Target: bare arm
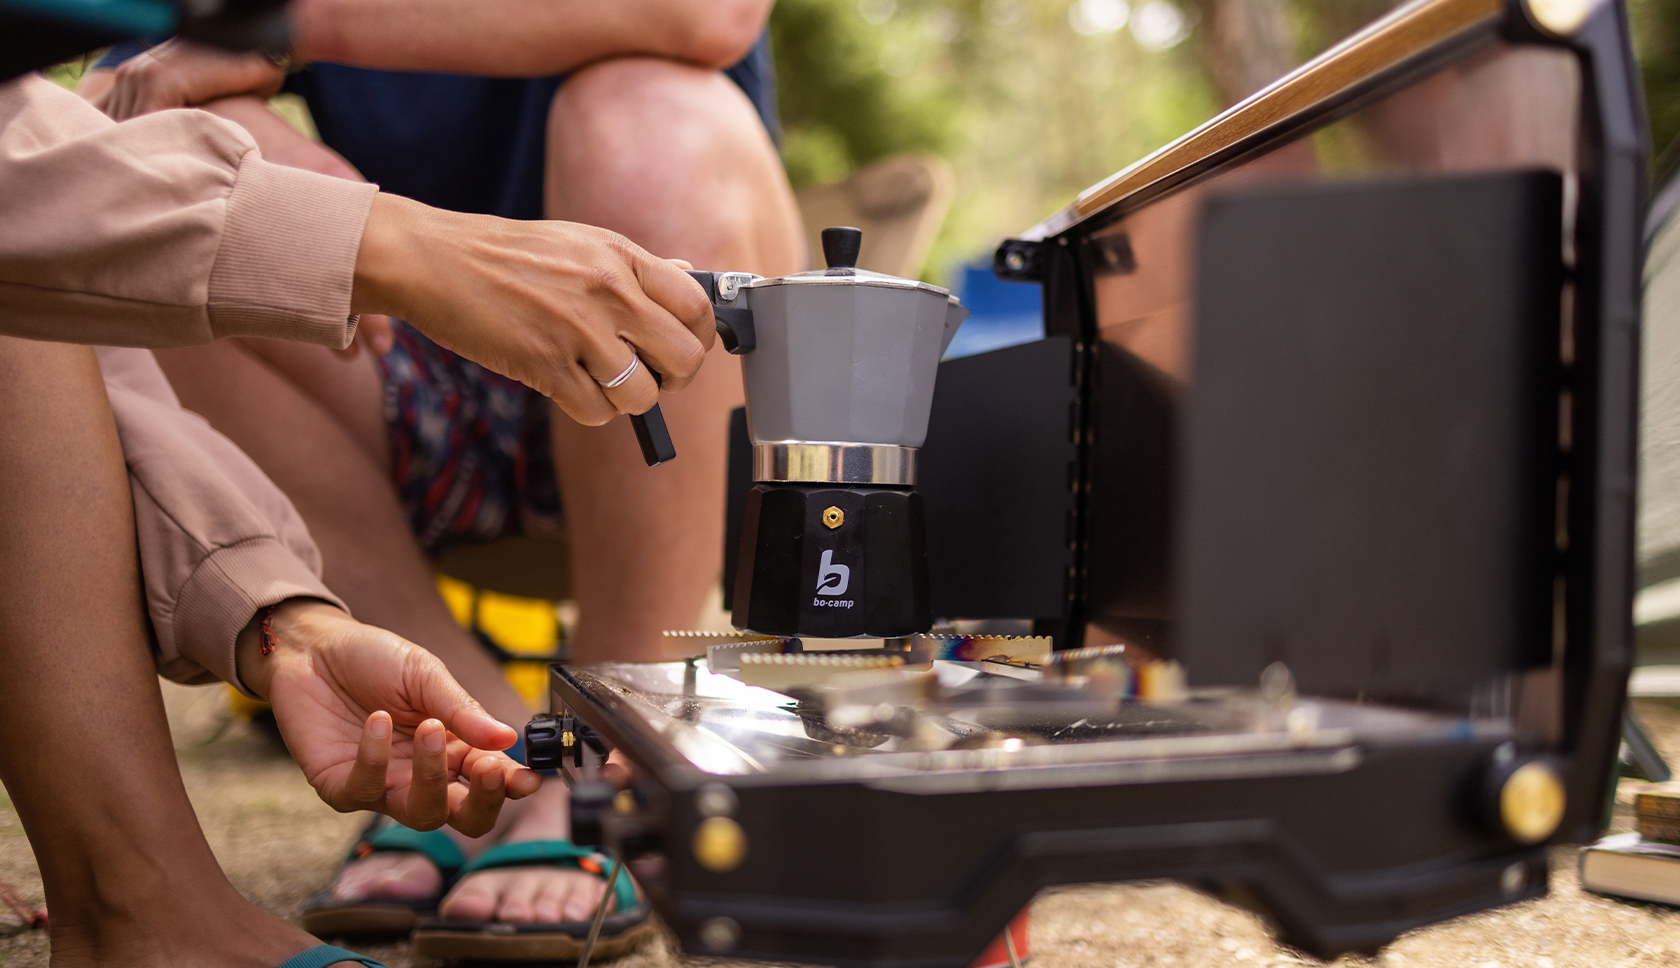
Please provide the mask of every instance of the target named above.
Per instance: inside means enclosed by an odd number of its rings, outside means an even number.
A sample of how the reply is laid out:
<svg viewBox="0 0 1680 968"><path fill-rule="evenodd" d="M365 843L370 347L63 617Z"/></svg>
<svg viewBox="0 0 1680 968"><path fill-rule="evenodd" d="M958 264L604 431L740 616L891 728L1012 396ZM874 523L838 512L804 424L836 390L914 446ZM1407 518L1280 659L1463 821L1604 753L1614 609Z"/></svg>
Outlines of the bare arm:
<svg viewBox="0 0 1680 968"><path fill-rule="evenodd" d="M373 68L454 72L488 76L521 77L561 73L613 56L636 55L663 57L721 69L743 58L763 30L773 0L498 0L494 4L458 2L454 0L293 0L294 54L302 60L323 60Z"/></svg>
<svg viewBox="0 0 1680 968"><path fill-rule="evenodd" d="M744 58L764 28L773 0L499 0L492 5L441 0L293 0L290 7L294 56L301 61L329 61L367 68L446 72L492 77L535 77L567 72L597 61L620 56L663 57L721 70ZM176 39L167 41L110 70L92 71L79 87L83 96L118 121L171 107L200 106L219 98L250 94L266 99L281 87L284 73L262 54L234 54Z"/></svg>

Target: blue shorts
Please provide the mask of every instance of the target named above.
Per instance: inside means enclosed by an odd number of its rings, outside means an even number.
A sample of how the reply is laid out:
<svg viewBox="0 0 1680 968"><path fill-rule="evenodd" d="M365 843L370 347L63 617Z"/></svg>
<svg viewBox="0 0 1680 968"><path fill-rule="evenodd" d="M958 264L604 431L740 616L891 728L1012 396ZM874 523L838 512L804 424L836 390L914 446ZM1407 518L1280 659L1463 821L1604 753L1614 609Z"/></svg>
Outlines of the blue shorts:
<svg viewBox="0 0 1680 968"><path fill-rule="evenodd" d="M323 141L382 189L441 208L519 219L541 219L549 107L565 75L528 79L505 79L431 73L381 71L321 63L288 77L287 89L305 98ZM767 33L742 61L725 71L752 100L773 139L779 138L773 68Z"/></svg>
<svg viewBox="0 0 1680 968"><path fill-rule="evenodd" d="M548 110L566 75L524 79L487 78L437 73L382 71L321 62L288 77L285 90L303 96L323 141L382 189L440 208L519 219L541 219ZM747 94L774 140L779 141L774 72L767 33L741 61L724 72ZM94 67L110 69L148 48L144 43L128 42L111 47Z"/></svg>

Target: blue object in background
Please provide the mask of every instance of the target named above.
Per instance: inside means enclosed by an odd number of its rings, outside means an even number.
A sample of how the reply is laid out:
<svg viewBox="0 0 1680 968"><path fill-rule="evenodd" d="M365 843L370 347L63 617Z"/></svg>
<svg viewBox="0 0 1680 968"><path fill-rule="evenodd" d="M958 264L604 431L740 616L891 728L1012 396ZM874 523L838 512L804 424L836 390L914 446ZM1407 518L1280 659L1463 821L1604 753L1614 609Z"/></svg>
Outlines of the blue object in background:
<svg viewBox="0 0 1680 968"><path fill-rule="evenodd" d="M0 0L0 8L39 17L51 23L68 23L118 34L141 35L154 39L165 37L174 31L177 21L175 5L165 0Z"/></svg>
<svg viewBox="0 0 1680 968"><path fill-rule="evenodd" d="M973 355L1041 339L1044 335L1042 299L1042 287L1035 283L1004 282L994 275L989 263L964 267L957 292L962 303L972 314L962 326L942 358L948 360Z"/></svg>

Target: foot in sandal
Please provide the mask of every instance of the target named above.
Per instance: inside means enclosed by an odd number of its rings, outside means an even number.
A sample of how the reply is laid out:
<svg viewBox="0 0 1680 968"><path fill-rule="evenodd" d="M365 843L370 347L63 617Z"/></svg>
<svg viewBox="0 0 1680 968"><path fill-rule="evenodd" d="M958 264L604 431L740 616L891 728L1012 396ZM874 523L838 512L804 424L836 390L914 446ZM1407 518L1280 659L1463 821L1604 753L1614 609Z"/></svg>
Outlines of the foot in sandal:
<svg viewBox="0 0 1680 968"><path fill-rule="evenodd" d="M539 792L510 828L502 842L471 861L439 907L438 918L421 920L413 935L413 952L421 957L483 961L573 960L583 952L591 921L609 888L605 880L611 869L611 859L594 849L573 845L569 840L563 787L553 783L554 793ZM648 906L639 897L628 871L620 871L612 888L608 908L593 954L603 958L614 957L639 947L653 932Z"/></svg>
<svg viewBox="0 0 1680 968"><path fill-rule="evenodd" d="M590 920L604 891L603 872L594 873L575 867L559 867L548 864L529 864L475 869L473 864L449 891L438 908L439 918L451 921L488 922L492 921L549 923ZM550 780L518 816L497 844L498 849L516 844L567 840L569 826L564 785Z"/></svg>
<svg viewBox="0 0 1680 968"><path fill-rule="evenodd" d="M498 831L476 842L438 832L424 834L384 824L366 833L332 885L307 904L302 923L313 932L326 937L400 934L415 928L416 953L427 957L483 959L575 959L605 889L606 859L594 850L575 847L568 840L565 788L552 782L506 815ZM604 957L630 950L647 937L647 908L637 898L628 873L622 875L596 950ZM423 917L435 907L437 918Z"/></svg>

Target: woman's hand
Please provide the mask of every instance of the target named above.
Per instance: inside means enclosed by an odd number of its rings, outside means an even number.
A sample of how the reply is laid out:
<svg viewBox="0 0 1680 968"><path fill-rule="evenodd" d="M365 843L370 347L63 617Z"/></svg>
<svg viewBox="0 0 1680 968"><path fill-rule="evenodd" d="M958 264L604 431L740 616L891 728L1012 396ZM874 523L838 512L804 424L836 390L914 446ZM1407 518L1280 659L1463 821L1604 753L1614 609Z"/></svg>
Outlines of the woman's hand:
<svg viewBox="0 0 1680 968"><path fill-rule="evenodd" d="M109 116L120 121L163 109L198 106L219 98L247 94L266 99L279 92L286 72L262 54L233 52L176 38L168 40L127 60L110 72L110 83L100 90L95 85L84 85L84 95Z"/></svg>
<svg viewBox="0 0 1680 968"><path fill-rule="evenodd" d="M522 798L539 788L541 777L498 751L515 743L516 731L493 718L459 686L436 657L392 633L359 623L339 609L323 602L299 599L277 606L270 625L277 648L263 656L260 630L252 625L238 644L239 675L247 687L270 702L290 752L323 801L341 811L374 810L416 829L434 829L447 823L468 836L481 836L492 828L505 798Z"/></svg>
<svg viewBox="0 0 1680 968"><path fill-rule="evenodd" d="M586 425L601 425L620 413L643 413L657 403L659 388L648 369L661 373L666 391L680 390L692 379L716 337L712 309L701 286L670 261L655 257L619 234L587 225L555 221L516 221L437 210L397 196L376 195L358 255L351 310L386 313L405 319L442 346L550 396L571 417ZM608 391L601 384L619 376L637 356L644 362L626 382Z"/></svg>

